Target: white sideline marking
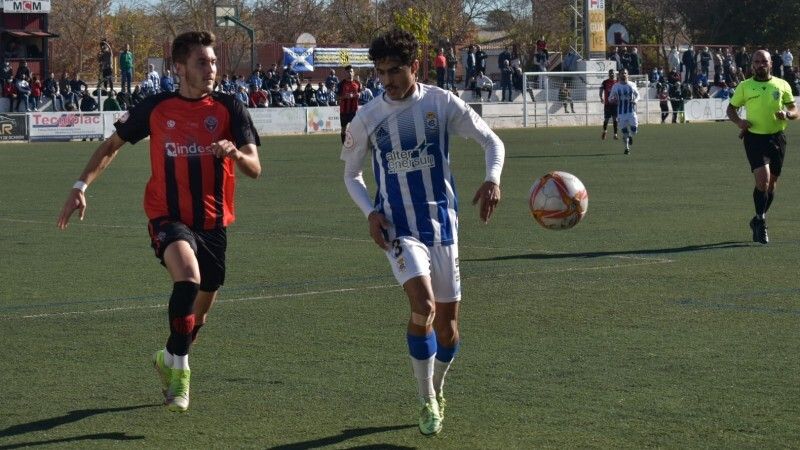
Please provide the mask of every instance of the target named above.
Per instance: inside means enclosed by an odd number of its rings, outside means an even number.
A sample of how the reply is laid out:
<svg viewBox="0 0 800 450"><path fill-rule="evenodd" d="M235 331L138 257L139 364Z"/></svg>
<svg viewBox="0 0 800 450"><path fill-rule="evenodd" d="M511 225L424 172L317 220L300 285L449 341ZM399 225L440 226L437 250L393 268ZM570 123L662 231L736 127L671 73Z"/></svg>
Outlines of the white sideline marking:
<svg viewBox="0 0 800 450"><path fill-rule="evenodd" d="M516 276L595 270L615 269L647 265L673 263L673 260L663 258L655 259L649 259L641 257L629 257L625 256L620 258L636 259L640 261L627 264L617 264L583 267L568 267L557 269L496 274L468 276L462 279L491 278L503 278ZM257 300L262 300L290 298L362 291L392 288L396 288L397 284L344 288L319 291L314 291L247 297L216 300L217 304ZM164 308L168 306L167 304L156 304L158 305L128 306L112 308L106 308L84 311L73 311L67 312L15 315L0 315L0 320L49 318L54 317L76 316L130 310Z"/></svg>

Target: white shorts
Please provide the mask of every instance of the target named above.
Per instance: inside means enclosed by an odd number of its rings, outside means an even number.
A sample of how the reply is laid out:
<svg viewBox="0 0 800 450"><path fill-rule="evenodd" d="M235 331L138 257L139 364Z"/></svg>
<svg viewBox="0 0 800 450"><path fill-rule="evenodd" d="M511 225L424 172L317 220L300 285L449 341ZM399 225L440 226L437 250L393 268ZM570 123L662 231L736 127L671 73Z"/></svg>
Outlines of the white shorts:
<svg viewBox="0 0 800 450"><path fill-rule="evenodd" d="M620 129L629 128L634 132L638 127L638 118L636 114L620 114L618 117L618 125Z"/></svg>
<svg viewBox="0 0 800 450"><path fill-rule="evenodd" d="M396 279L401 286L411 279L420 276L430 277L435 301L442 303L455 302L460 301L461 293L458 253L458 245L438 246L428 247L413 237L401 237L392 242L393 246L386 254Z"/></svg>

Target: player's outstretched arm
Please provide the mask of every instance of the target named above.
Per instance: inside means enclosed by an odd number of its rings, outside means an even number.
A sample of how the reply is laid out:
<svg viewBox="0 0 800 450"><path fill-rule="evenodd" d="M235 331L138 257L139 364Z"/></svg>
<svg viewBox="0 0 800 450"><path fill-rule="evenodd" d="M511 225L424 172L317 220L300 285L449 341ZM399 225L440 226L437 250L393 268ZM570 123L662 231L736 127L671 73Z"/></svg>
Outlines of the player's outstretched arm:
<svg viewBox="0 0 800 450"><path fill-rule="evenodd" d="M71 216L75 210L79 210L79 219L83 220L86 208L86 201L84 193L86 189L108 166L116 155L118 150L125 142L115 133L110 137L102 142L93 154L90 159L78 180L70 191L60 214L57 225L62 230L66 229Z"/></svg>
<svg viewBox="0 0 800 450"><path fill-rule="evenodd" d="M484 223L488 223L501 198L501 190L499 185L491 181L484 181L477 191L473 199L472 204L479 204L479 214L480 218Z"/></svg>
<svg viewBox="0 0 800 450"><path fill-rule="evenodd" d="M233 142L226 140L221 140L212 144L212 149L218 158L230 158L234 160L239 170L247 176L255 179L259 177L261 173L261 167L256 144L246 144L238 149Z"/></svg>

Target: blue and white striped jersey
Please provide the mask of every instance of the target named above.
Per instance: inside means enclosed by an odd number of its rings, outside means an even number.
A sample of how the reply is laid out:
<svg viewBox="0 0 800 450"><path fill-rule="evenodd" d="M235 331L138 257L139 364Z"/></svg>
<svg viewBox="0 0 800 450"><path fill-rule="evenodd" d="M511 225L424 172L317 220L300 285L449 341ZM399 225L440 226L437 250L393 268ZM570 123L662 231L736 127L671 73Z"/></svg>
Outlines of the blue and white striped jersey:
<svg viewBox="0 0 800 450"><path fill-rule="evenodd" d="M639 96L638 90L635 84L630 81L625 82L619 81L613 87L610 93L610 99L616 102L618 115L633 114L636 112L636 103L638 102Z"/></svg>
<svg viewBox="0 0 800 450"><path fill-rule="evenodd" d="M366 215L375 210L384 214L392 224L388 233L389 240L405 236L415 237L428 246L457 244L457 216L458 202L453 174L450 169L450 143L452 134L474 139L482 146L486 154L487 180L499 184L504 155L504 147L501 141L482 119L463 101L449 92L432 86L417 84L415 92L407 99L395 102L383 94L359 109L347 132L341 155L346 164L344 178L357 181L357 187L348 186L351 196ZM361 176L365 157L370 153L377 187L374 203L370 200Z"/></svg>

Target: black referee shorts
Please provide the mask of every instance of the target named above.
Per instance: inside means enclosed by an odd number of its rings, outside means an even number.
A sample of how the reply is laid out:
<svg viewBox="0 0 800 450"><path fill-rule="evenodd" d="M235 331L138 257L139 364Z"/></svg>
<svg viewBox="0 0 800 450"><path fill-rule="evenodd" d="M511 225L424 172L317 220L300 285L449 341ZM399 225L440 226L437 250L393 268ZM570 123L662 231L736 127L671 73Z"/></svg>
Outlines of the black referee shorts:
<svg viewBox="0 0 800 450"><path fill-rule="evenodd" d="M227 242L226 228L207 230L193 230L183 223L164 218L150 220L148 228L151 239L151 245L155 252L155 256L161 260L162 265L164 265L164 251L172 243L178 241L186 241L195 252L199 266L201 279L200 290L208 292L213 292L217 290L224 284L226 268L225 261Z"/></svg>
<svg viewBox="0 0 800 450"><path fill-rule="evenodd" d="M743 135L743 140L746 153L752 171L769 164L770 172L775 176L780 176L786 149L786 138L784 133L780 132L773 134L758 134L747 132Z"/></svg>
<svg viewBox="0 0 800 450"><path fill-rule="evenodd" d="M617 119L618 115L617 105L604 105L604 120L606 120L612 118L615 120Z"/></svg>

